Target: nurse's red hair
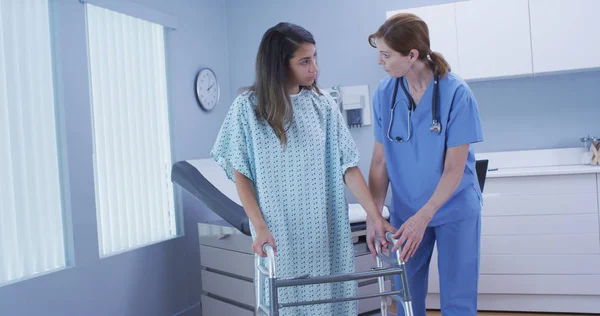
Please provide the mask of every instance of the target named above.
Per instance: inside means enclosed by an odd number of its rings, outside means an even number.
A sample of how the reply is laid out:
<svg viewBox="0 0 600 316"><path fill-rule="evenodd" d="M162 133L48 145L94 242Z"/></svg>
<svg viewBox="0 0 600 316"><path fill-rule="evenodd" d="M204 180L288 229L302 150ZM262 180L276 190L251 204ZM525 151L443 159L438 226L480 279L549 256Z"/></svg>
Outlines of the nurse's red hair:
<svg viewBox="0 0 600 316"><path fill-rule="evenodd" d="M376 40L383 39L388 46L406 57L412 49L416 49L419 53L418 59L422 60L426 60L428 55L433 63L435 71L440 77L444 77L451 69L449 64L440 53L431 51L430 46L429 30L427 24L416 15L408 13L399 13L386 20L376 32L370 35L368 39L369 43L372 47L376 48Z"/></svg>

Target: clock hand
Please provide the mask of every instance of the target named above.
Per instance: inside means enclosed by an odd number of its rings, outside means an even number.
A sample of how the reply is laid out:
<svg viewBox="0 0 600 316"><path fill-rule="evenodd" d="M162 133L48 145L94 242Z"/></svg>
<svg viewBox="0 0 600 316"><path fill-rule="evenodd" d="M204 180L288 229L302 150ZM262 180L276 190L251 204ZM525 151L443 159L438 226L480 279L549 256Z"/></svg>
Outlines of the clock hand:
<svg viewBox="0 0 600 316"><path fill-rule="evenodd" d="M208 87L207 91L208 91L216 84L214 83Z"/></svg>

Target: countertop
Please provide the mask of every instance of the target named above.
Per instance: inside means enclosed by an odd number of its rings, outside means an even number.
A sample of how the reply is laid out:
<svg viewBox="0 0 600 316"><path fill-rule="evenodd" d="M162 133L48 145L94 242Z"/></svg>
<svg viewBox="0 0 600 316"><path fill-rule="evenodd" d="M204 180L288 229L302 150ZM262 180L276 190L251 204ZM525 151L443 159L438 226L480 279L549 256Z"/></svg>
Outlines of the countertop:
<svg viewBox="0 0 600 316"><path fill-rule="evenodd" d="M489 161L487 178L505 177L528 176L579 174L600 173L600 165L595 165L585 164L586 151L582 148L563 148L559 149L550 149L519 151L500 152L480 153L476 153L476 159L486 159Z"/></svg>
<svg viewBox="0 0 600 316"><path fill-rule="evenodd" d="M577 174L600 173L600 165L593 166L589 165L565 165L561 166L552 166L530 167L497 168L492 169L488 169L487 178L501 177L530 176L556 175Z"/></svg>

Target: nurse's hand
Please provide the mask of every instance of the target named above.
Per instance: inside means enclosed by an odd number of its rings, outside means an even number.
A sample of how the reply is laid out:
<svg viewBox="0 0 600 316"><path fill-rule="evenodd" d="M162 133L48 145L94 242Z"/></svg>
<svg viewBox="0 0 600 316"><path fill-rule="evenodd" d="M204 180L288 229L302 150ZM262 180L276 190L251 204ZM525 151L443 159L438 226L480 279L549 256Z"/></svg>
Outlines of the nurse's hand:
<svg viewBox="0 0 600 316"><path fill-rule="evenodd" d="M388 250L387 246L390 242L385 239L386 232L391 232L393 233L396 229L386 220L381 216L376 217L378 218L372 218L368 216L367 219L367 244L371 253L375 258L376 254L375 242L378 242L381 246L382 251Z"/></svg>
<svg viewBox="0 0 600 316"><path fill-rule="evenodd" d="M272 245L275 255L276 253L276 247L274 239L272 235L268 229L264 228L265 229L258 229L256 232L256 237L252 244L252 248L253 252L257 254L261 257L266 257L267 255L263 249L264 244L268 243Z"/></svg>
<svg viewBox="0 0 600 316"><path fill-rule="evenodd" d="M391 251L395 252L401 245L403 246L400 257L405 262L414 255L423 238L426 229L431 219L431 218L419 212L408 219L393 236L398 241Z"/></svg>

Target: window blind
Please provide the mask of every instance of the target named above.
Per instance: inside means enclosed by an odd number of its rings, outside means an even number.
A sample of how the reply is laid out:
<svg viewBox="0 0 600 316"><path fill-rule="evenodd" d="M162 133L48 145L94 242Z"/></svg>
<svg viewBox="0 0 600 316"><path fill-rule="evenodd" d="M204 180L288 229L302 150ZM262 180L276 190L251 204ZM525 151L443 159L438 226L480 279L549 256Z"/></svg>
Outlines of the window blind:
<svg viewBox="0 0 600 316"><path fill-rule="evenodd" d="M48 0L0 0L0 285L63 267L66 263L62 201L53 79L49 9Z"/></svg>
<svg viewBox="0 0 600 316"><path fill-rule="evenodd" d="M87 3L86 8L92 102L96 196L100 249L103 256L121 252L170 238L177 235L173 187L170 178L172 161L171 152L165 58L164 33L163 26Z"/></svg>

